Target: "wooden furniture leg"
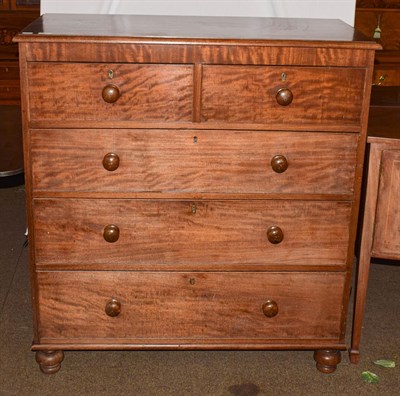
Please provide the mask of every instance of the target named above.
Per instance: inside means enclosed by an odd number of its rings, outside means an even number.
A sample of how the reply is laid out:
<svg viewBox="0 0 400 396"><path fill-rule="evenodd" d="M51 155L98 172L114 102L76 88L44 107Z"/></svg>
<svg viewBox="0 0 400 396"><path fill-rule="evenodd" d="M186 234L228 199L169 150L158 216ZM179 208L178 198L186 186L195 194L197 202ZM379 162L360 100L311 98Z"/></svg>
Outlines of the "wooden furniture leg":
<svg viewBox="0 0 400 396"><path fill-rule="evenodd" d="M60 350L56 351L36 351L36 360L39 365L42 372L46 374L54 374L59 371L61 367L61 363L64 359L64 355L63 351Z"/></svg>
<svg viewBox="0 0 400 396"><path fill-rule="evenodd" d="M323 373L328 374L333 373L336 369L341 360L341 352L337 350L316 350L314 353L314 359L316 362L316 366L319 371Z"/></svg>
<svg viewBox="0 0 400 396"><path fill-rule="evenodd" d="M379 172L380 152L375 145L371 145L368 170L368 178L366 192L366 197L363 224L361 238L361 245L358 263L358 267L356 283L356 292L354 310L352 340L351 347L349 351L350 363L358 363L360 359L359 350L359 346L361 335L362 324L366 299L368 281L369 275L371 251L372 247L376 205L377 199L379 179Z"/></svg>

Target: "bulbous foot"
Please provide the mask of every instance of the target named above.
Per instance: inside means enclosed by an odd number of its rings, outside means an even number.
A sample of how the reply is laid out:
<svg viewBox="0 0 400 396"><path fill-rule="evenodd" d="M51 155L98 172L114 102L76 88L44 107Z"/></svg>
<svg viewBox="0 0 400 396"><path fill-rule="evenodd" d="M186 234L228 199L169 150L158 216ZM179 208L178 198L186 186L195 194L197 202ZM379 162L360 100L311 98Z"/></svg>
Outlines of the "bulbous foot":
<svg viewBox="0 0 400 396"><path fill-rule="evenodd" d="M36 360L39 365L42 372L46 374L54 374L59 371L61 367L61 363L64 359L64 355L63 351L60 350L56 351L36 351Z"/></svg>
<svg viewBox="0 0 400 396"><path fill-rule="evenodd" d="M314 352L314 359L316 362L316 366L319 371L323 373L328 374L333 373L336 369L341 360L341 352L337 350L318 350Z"/></svg>

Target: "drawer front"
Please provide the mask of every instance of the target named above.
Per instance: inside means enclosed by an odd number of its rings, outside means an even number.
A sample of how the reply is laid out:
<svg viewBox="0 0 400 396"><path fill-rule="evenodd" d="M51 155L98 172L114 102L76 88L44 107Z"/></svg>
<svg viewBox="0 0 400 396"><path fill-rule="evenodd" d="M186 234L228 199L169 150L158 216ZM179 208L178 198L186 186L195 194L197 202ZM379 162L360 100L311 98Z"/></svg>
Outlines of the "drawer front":
<svg viewBox="0 0 400 396"><path fill-rule="evenodd" d="M205 66L203 70L202 103L202 117L204 121L213 122L246 123L258 123L277 126L284 128L311 124L316 125L359 125L362 105L365 69L339 68L275 67L225 66ZM279 105L278 100L284 103ZM292 95L291 103L287 104L290 100Z"/></svg>
<svg viewBox="0 0 400 396"><path fill-rule="evenodd" d="M346 263L351 207L349 202L249 200L201 201L98 199L35 199L33 204L36 265L40 268L49 265L86 266L93 268L101 264L101 268L148 268L153 265L180 268L199 268L203 265L209 268L228 268L250 265L259 266L278 265L342 265Z"/></svg>
<svg viewBox="0 0 400 396"><path fill-rule="evenodd" d="M388 86L400 86L400 67L394 67L396 66L388 67L381 67L377 66L374 68L373 79L373 84L377 85Z"/></svg>
<svg viewBox="0 0 400 396"><path fill-rule="evenodd" d="M28 63L30 120L55 121L151 121L192 121L193 74L192 66L180 65L94 64L58 63Z"/></svg>
<svg viewBox="0 0 400 396"><path fill-rule="evenodd" d="M116 343L167 343L179 339L194 343L218 338L218 343L228 343L232 340L262 339L338 339L340 335L340 324L345 277L343 273L262 273L142 272L69 272L55 272L37 272L40 331L41 342L56 342L60 340L97 343L111 339Z"/></svg>
<svg viewBox="0 0 400 396"><path fill-rule="evenodd" d="M143 192L174 192L233 193L247 193L348 194L353 192L353 187L358 139L356 134L227 131L97 130L32 130L31 135L31 152L34 190L50 191Z"/></svg>
<svg viewBox="0 0 400 396"><path fill-rule="evenodd" d="M5 62L3 60L0 64L0 83L4 80L15 80L19 82L20 78L19 73L19 69L18 62Z"/></svg>
<svg viewBox="0 0 400 396"><path fill-rule="evenodd" d="M0 79L0 99L3 100L8 100L19 101L20 99L20 87L19 80L4 80Z"/></svg>

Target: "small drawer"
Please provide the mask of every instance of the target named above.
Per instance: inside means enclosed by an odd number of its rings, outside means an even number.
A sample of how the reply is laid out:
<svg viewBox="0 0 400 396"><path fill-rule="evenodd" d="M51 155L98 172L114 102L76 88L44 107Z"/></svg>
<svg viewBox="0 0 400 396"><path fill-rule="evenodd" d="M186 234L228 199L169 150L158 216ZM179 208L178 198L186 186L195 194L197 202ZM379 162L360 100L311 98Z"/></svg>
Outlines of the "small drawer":
<svg viewBox="0 0 400 396"><path fill-rule="evenodd" d="M1 80L0 78L0 99L7 100L19 100L20 98L20 87L19 80Z"/></svg>
<svg viewBox="0 0 400 396"><path fill-rule="evenodd" d="M1 62L0 65L0 84L2 80L14 80L19 81L20 77L19 73L19 69L18 62Z"/></svg>
<svg viewBox="0 0 400 396"><path fill-rule="evenodd" d="M308 267L326 265L332 266L339 265L344 266L346 262L351 210L351 202L316 201L256 200L183 201L171 200L87 199L35 199L33 203L34 217L35 255L37 267L56 266L119 269L162 267L175 268L221 268L225 269L240 268L268 268L272 265L284 268L293 265Z"/></svg>
<svg viewBox="0 0 400 396"><path fill-rule="evenodd" d="M339 340L341 333L342 298L344 290L345 273L295 273L187 272L118 272L100 271L58 272L37 272L40 339L41 343L56 343L62 341L82 343L106 343L110 341L123 344L172 344L208 342L212 344L213 339L219 344L229 344L237 340L257 341L261 344L281 340Z"/></svg>
<svg viewBox="0 0 400 396"><path fill-rule="evenodd" d="M391 67L393 68L387 67L377 66L374 68L373 79L373 85L384 86L400 86L400 67Z"/></svg>
<svg viewBox="0 0 400 396"><path fill-rule="evenodd" d="M154 121L192 121L193 72L191 65L120 64L47 63L28 63L30 120L67 122L98 121L106 122L117 121L136 121L141 122Z"/></svg>
<svg viewBox="0 0 400 396"><path fill-rule="evenodd" d="M293 132L216 131L134 130L52 130L31 130L31 151L34 191L146 192L197 193L278 193L301 194L352 194L358 139L356 134Z"/></svg>
<svg viewBox="0 0 400 396"><path fill-rule="evenodd" d="M346 125L359 126L362 104L365 73L365 69L349 68L292 67L216 66L204 66L203 71L202 100L202 121L209 122L246 123L265 124L266 128L277 128L281 129L297 127L304 125L324 126Z"/></svg>

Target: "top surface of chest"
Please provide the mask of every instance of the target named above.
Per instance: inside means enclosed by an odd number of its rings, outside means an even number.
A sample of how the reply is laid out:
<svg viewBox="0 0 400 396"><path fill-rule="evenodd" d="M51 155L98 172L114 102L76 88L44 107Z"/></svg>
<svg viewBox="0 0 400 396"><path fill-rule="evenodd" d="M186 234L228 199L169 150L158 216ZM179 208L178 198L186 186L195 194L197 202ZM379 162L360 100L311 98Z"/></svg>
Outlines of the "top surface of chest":
<svg viewBox="0 0 400 396"><path fill-rule="evenodd" d="M17 37L15 41L28 44L24 54L27 61L91 62L100 62L184 64L211 64L274 65L352 67L366 67L369 63L371 50L378 49L378 45L358 33L348 25L339 20L268 18L210 17L109 15L45 14L30 25Z"/></svg>
<svg viewBox="0 0 400 396"><path fill-rule="evenodd" d="M142 39L169 40L184 40L255 41L293 40L299 44L305 41L315 41L334 42L338 45L347 45L366 44L369 40L362 35L354 31L350 26L339 20L319 19L273 18L216 17L182 16L113 15L101 15L45 14L22 31L22 35L43 35L47 37L87 37L98 38L138 40ZM371 47L375 45L370 42Z"/></svg>

